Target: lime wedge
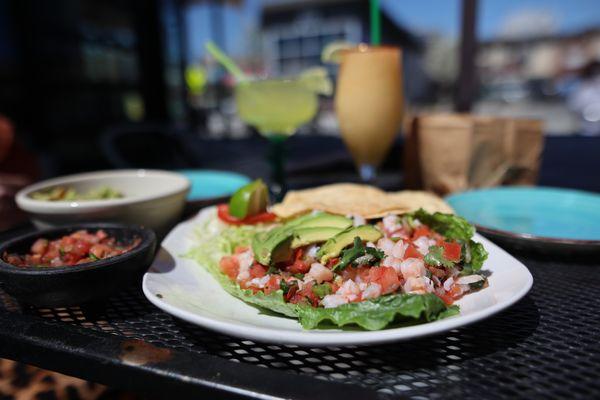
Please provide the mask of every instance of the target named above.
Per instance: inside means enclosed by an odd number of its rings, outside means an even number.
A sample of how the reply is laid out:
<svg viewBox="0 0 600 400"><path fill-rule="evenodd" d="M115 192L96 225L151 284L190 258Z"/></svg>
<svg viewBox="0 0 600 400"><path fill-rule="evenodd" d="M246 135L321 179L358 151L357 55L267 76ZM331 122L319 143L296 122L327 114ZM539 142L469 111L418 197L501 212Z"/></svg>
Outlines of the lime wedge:
<svg viewBox="0 0 600 400"><path fill-rule="evenodd" d="M321 61L324 63L330 63L337 64L341 63L341 55L343 51L357 47L356 44L344 41L335 41L326 45L322 51L321 56Z"/></svg>
<svg viewBox="0 0 600 400"><path fill-rule="evenodd" d="M266 210L269 202L268 195L268 190L266 184L260 179L258 179L238 189L232 196L229 203L229 214L237 218L241 219L267 211Z"/></svg>
<svg viewBox="0 0 600 400"><path fill-rule="evenodd" d="M310 90L318 94L327 95L333 95L333 85L331 80L328 76L327 70L323 67L312 67L302 72L299 77L298 80L302 83Z"/></svg>

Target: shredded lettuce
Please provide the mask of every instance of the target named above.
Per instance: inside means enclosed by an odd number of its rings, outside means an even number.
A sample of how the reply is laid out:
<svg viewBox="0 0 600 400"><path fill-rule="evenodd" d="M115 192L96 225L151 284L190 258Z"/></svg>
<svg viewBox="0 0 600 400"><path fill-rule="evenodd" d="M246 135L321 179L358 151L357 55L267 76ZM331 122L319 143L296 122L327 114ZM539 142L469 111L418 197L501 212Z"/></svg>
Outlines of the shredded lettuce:
<svg viewBox="0 0 600 400"><path fill-rule="evenodd" d="M337 327L356 326L368 330L380 330L391 324L395 326L409 325L441 319L458 313L458 306L447 307L443 301L433 294L419 295L414 294L388 295L356 303L352 303L333 308L317 308L304 304L285 303L283 289L278 290L267 295L262 292L254 293L250 290L245 290L220 271L219 262L223 256L232 254L237 246L250 246L254 236L268 230L268 226L233 226L222 224L215 216L208 219L196 229L195 244L185 256L194 260L208 271L228 293L250 304L290 317L296 317L305 330L320 327Z"/></svg>

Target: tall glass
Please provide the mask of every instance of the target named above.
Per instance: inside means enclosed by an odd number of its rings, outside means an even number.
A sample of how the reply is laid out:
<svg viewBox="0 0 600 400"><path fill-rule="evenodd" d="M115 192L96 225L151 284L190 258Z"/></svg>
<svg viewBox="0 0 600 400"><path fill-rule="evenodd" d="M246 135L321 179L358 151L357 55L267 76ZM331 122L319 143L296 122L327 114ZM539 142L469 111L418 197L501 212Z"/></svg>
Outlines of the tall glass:
<svg viewBox="0 0 600 400"><path fill-rule="evenodd" d="M361 45L355 49L344 50L342 54L335 99L335 107L343 139L351 153L363 181L371 182L375 179L377 169L387 154L401 125L403 110L401 51L395 47L372 47Z"/></svg>
<svg viewBox="0 0 600 400"><path fill-rule="evenodd" d="M299 127L308 122L315 116L318 108L318 97L314 90L310 90L300 79L267 79L241 82L235 87L235 98L239 116L246 123L255 127L260 133L268 139L270 144L269 159L271 166L271 191L276 198L281 198L287 189L284 166L285 154L284 142L287 138L296 132Z"/></svg>

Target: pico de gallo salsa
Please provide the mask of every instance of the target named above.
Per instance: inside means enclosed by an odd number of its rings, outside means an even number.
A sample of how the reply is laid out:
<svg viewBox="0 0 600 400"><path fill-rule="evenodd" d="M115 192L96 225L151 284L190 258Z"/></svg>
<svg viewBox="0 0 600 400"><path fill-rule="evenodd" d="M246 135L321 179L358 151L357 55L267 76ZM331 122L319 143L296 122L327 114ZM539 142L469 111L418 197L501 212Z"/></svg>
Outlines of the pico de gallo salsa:
<svg viewBox="0 0 600 400"><path fill-rule="evenodd" d="M270 240L268 234L258 240L251 246L240 246L235 249L234 254L222 256L219 264L221 271L242 288L268 295L281 289L285 301L294 304L305 304L314 307L333 308L350 303L355 303L392 294L433 294L450 306L464 295L487 285L486 277L472 267L473 250L468 242L446 237L418 219L410 216L389 215L369 226L363 218L357 217L350 219L351 226L340 230L336 238L340 250L327 258L328 251L323 251L328 245L327 241L318 241L293 248L283 259L272 260L267 264L258 259L262 252L261 248ZM321 228L302 228L302 223L293 229L301 237L305 231L314 234Z"/></svg>
<svg viewBox="0 0 600 400"><path fill-rule="evenodd" d="M121 243L115 238L108 235L106 231L101 229L92 234L86 230L81 230L54 240L39 238L31 246L29 253L23 255L6 253L2 256L5 262L20 267L55 267L72 266L92 262L126 253L140 244L141 239L137 238L126 244Z"/></svg>

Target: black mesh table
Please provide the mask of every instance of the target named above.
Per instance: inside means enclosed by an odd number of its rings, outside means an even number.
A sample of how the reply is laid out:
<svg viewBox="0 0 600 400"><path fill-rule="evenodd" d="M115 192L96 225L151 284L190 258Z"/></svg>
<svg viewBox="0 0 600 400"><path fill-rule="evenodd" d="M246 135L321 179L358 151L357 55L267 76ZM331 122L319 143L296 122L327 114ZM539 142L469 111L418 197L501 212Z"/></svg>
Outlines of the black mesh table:
<svg viewBox="0 0 600 400"><path fill-rule="evenodd" d="M143 296L139 287L133 287L101 305L48 309L23 307L0 291L0 356L156 397L181 398L292 398L305 399L326 398L355 399L380 398L508 398L600 398L600 263L596 260L562 261L552 256L517 255L535 276L531 293L513 307L487 320L440 335L407 342L370 347L346 347L314 348L260 343L225 336L182 322L152 306Z"/></svg>

